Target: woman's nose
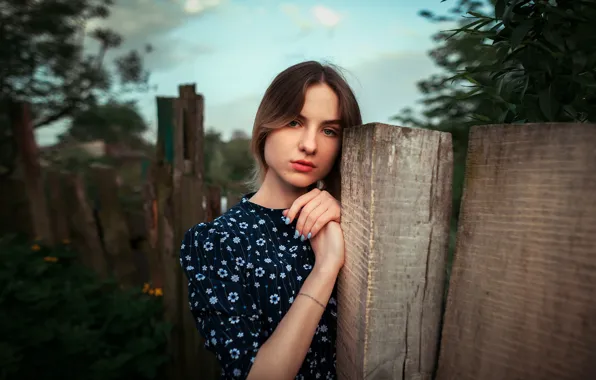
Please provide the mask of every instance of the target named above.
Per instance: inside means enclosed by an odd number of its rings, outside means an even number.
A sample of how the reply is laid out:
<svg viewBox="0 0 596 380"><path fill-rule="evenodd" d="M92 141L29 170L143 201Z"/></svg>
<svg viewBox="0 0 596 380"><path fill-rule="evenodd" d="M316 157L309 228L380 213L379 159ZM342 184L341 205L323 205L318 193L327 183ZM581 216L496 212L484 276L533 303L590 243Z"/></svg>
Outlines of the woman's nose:
<svg viewBox="0 0 596 380"><path fill-rule="evenodd" d="M304 151L305 153L310 154L314 154L316 151L317 146L316 139L316 135L315 133L311 131L305 130L301 137L300 144L300 149Z"/></svg>

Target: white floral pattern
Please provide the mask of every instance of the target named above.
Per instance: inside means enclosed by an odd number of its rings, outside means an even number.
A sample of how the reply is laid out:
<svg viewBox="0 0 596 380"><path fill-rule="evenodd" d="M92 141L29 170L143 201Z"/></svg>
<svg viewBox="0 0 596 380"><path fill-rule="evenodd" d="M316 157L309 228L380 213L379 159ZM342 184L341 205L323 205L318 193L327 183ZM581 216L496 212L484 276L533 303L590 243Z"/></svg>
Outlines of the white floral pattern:
<svg viewBox="0 0 596 380"><path fill-rule="evenodd" d="M205 339L205 347L216 354L222 369L222 379L246 379L259 348L273 332L288 311L314 264L314 255L308 240L303 242L295 236L295 222L289 225L284 224L282 210L266 208L247 201L254 193L244 195L240 202L212 222L198 224L186 232L180 251L180 262L188 280L188 297L190 309L195 319L198 330ZM335 289L320 322L309 350L296 379L336 379L335 358L336 320L337 308Z"/></svg>

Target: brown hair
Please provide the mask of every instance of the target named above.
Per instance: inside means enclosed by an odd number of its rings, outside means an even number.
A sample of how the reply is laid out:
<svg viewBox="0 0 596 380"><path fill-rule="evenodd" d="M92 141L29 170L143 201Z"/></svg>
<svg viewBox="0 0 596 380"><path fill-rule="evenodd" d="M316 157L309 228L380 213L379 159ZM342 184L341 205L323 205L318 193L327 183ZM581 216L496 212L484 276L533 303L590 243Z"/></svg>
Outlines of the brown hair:
<svg viewBox="0 0 596 380"><path fill-rule="evenodd" d="M314 61L306 61L289 67L277 75L267 89L257 111L253 127L251 146L251 151L256 162L251 178L248 183L252 191L256 191L261 184L268 169L264 156L265 141L271 130L279 128L294 120L300 113L304 104L306 90L312 85L320 83L326 84L338 95L341 125L342 129L362 124L360 109L354 94L344 78L335 66ZM341 178L340 173L341 147L338 157L327 177L323 179L326 188L335 198L340 199ZM317 186L314 183L311 187Z"/></svg>

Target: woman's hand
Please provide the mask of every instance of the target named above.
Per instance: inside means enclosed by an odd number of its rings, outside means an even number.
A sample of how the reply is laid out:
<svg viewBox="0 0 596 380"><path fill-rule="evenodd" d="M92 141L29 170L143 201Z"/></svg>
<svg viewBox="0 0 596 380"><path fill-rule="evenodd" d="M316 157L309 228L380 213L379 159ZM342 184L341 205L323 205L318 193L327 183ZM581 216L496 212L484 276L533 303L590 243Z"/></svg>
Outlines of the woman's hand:
<svg viewBox="0 0 596 380"><path fill-rule="evenodd" d="M323 271L329 273L337 274L344 264L345 252L345 248L343 232L339 223L331 221L322 228L317 236L311 239L311 246L315 255L315 268Z"/></svg>
<svg viewBox="0 0 596 380"><path fill-rule="evenodd" d="M302 240L311 239L317 235L326 224L332 221L340 223L340 214L341 216L340 203L330 193L325 190L314 189L309 192L297 198L289 209L283 211L283 214L286 218L286 223L289 224L298 216L296 227L296 236L300 236Z"/></svg>

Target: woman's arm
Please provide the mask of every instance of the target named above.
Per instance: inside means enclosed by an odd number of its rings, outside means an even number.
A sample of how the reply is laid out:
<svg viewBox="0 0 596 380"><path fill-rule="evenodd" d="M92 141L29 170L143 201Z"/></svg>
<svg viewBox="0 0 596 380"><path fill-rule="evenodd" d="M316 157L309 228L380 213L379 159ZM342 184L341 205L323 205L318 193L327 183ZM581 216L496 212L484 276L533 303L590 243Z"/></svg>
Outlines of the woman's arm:
<svg viewBox="0 0 596 380"><path fill-rule="evenodd" d="M303 362L323 313L324 308L315 301L306 296L297 295L294 302L273 333L261 347L258 351L248 376L248 380L277 380L294 379L298 372ZM324 227L310 242L315 255L315 264L311 272L300 289L300 293L305 293L325 305L329 300L339 271L344 263L344 244L343 233L338 222L329 222Z"/></svg>
<svg viewBox="0 0 596 380"><path fill-rule="evenodd" d="M273 333L260 348L248 376L247 380L289 380L295 378L304 360L323 313L325 309L315 301L306 296L297 295L292 305ZM299 293L305 293L325 305L329 300L338 274L339 268L315 264L312 271L306 279L301 288Z"/></svg>

